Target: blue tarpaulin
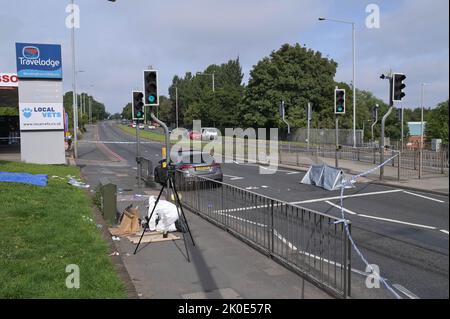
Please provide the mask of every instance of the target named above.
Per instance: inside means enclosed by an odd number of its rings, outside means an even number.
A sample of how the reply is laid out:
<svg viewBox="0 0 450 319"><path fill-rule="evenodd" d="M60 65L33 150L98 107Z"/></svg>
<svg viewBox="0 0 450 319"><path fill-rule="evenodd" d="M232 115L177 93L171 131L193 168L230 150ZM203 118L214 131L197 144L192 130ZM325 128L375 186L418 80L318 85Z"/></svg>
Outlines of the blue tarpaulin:
<svg viewBox="0 0 450 319"><path fill-rule="evenodd" d="M48 175L46 174L36 174L22 173L0 172L0 182L7 182L22 183L35 185L40 186L47 186L48 179Z"/></svg>

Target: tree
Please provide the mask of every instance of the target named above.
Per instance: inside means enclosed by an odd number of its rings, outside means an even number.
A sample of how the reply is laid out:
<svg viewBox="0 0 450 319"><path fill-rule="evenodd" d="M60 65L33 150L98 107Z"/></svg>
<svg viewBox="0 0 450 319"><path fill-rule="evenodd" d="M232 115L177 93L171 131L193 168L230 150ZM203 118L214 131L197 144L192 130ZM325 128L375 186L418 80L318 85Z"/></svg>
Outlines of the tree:
<svg viewBox="0 0 450 319"><path fill-rule="evenodd" d="M123 119L131 120L132 118L132 103L130 102L126 104L122 110L121 115Z"/></svg>
<svg viewBox="0 0 450 319"><path fill-rule="evenodd" d="M440 103L435 109L431 110L426 119L427 122L425 128L425 134L428 142L432 139L442 139L442 143L448 144L449 140L449 99L447 101Z"/></svg>
<svg viewBox="0 0 450 319"><path fill-rule="evenodd" d="M219 65L214 64L207 67L202 73L204 75L194 75L190 72L187 72L184 77L174 76L169 92L170 99L172 103L172 113L171 120L175 123L175 113L176 91L178 91L179 124L188 127L192 126L192 120L201 120L203 126L215 126L222 127L235 125L238 120L238 108L243 96L243 90L242 82L243 76L242 69L240 65L239 58L235 60L230 60L226 63ZM204 74L214 74L215 83L215 92L212 91L212 77Z"/></svg>
<svg viewBox="0 0 450 319"><path fill-rule="evenodd" d="M259 61L250 73L250 78L240 112L243 125L255 127L285 127L279 114L279 104L285 100L287 120L295 127L306 127L306 113L307 103L311 101L313 110L316 115L315 119L318 125L329 125L332 117L333 96L335 83L333 79L336 73L337 63L322 56L320 52L311 50L297 44L293 45L285 44L278 50L272 52L270 56Z"/></svg>
<svg viewBox="0 0 450 319"><path fill-rule="evenodd" d="M156 108L156 113L157 117L168 125L172 127L174 122L175 124L175 120L173 116L175 107L172 103L170 99L165 96L161 96L159 97L160 105Z"/></svg>

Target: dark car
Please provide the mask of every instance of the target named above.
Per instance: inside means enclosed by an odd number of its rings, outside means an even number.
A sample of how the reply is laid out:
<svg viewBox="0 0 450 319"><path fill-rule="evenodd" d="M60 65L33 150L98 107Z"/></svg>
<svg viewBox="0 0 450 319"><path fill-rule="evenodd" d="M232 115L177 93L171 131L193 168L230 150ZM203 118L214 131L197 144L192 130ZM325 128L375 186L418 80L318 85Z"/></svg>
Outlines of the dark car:
<svg viewBox="0 0 450 319"><path fill-rule="evenodd" d="M163 168L164 160L160 160L158 165L154 171L154 178L157 183L164 185L167 177L167 170L175 170L178 174L182 174L182 176L176 180L178 186L181 181L185 183L192 183L196 180L196 176L205 178L221 182L223 181L223 175L220 164L215 162L213 157L209 154L191 150L178 153L181 160L177 163L172 162L168 166L168 168Z"/></svg>

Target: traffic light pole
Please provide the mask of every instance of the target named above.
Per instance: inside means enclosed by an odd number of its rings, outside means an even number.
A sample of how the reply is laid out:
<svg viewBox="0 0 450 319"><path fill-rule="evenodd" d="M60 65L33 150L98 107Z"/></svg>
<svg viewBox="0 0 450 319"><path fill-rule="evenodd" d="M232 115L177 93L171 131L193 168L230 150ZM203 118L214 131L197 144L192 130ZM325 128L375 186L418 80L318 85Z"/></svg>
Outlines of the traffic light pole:
<svg viewBox="0 0 450 319"><path fill-rule="evenodd" d="M339 143L339 117L336 113L335 118L335 136L336 142L335 140L336 145L335 156L335 166L337 169L339 165L338 161Z"/></svg>
<svg viewBox="0 0 450 319"><path fill-rule="evenodd" d="M169 164L170 156L170 145L169 130L166 124L160 120L156 117L152 108L151 107L150 112L151 118L162 127L163 127L165 134L166 153L166 160L167 164Z"/></svg>
<svg viewBox="0 0 450 319"><path fill-rule="evenodd" d="M140 139L139 124L137 120L136 122L136 153L137 171L137 179L138 181L137 184L139 190L141 187L141 168L140 149Z"/></svg>
<svg viewBox="0 0 450 319"><path fill-rule="evenodd" d="M386 114L383 116L381 124L381 132L380 151L380 163L384 163L385 142L385 122L391 113L394 107L392 85L393 81L391 77L389 80L390 86L390 106ZM383 180L384 176L384 166L380 166L380 180Z"/></svg>

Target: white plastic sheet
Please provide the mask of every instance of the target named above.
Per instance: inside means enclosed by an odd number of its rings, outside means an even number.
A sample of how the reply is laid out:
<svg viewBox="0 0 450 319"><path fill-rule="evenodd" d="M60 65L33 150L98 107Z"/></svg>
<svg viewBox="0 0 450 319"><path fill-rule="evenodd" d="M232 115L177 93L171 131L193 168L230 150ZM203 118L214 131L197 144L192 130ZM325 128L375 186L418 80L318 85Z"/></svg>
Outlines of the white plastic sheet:
<svg viewBox="0 0 450 319"><path fill-rule="evenodd" d="M340 169L332 167L325 165L312 165L309 169L303 178L300 183L305 184L312 185L323 188L327 190L332 191L337 190L341 188L345 179L344 172ZM352 186L345 186L346 189Z"/></svg>

